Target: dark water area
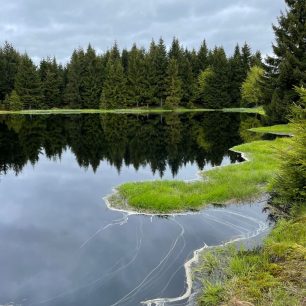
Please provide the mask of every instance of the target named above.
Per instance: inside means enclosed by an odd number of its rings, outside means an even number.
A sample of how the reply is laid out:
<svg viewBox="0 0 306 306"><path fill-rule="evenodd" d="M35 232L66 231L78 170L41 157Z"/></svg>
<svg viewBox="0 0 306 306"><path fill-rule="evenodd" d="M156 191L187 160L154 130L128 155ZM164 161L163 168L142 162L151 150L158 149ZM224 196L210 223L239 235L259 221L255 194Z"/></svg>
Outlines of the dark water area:
<svg viewBox="0 0 306 306"><path fill-rule="evenodd" d="M233 146L258 136L245 132L245 127L260 126L260 118L254 115L213 113L176 115L113 115L0 116L0 305L50 305L70 306L139 305L143 301L159 298L175 298L183 295L187 289L184 263L193 257L193 252L205 246L215 246L237 239L251 238L268 230L269 222L266 214L262 212L263 204L231 205L227 207L211 207L195 214L167 216L155 216L133 215L108 209L103 200L118 184L129 181L157 179L195 179L197 171L240 161L240 155L227 151ZM188 305L190 298L171 302L157 305Z"/></svg>

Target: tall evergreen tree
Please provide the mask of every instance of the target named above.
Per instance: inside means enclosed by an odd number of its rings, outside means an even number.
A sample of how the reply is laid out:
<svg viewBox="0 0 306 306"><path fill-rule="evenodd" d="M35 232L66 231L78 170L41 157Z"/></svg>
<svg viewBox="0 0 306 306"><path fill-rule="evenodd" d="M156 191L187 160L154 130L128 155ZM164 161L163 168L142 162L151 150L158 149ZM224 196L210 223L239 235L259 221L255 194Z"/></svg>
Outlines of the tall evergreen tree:
<svg viewBox="0 0 306 306"><path fill-rule="evenodd" d="M81 60L81 55L82 51L80 50L74 50L70 61L67 67L67 84L64 93L64 100L65 104L71 108L81 108L81 96L80 92L81 76L82 65Z"/></svg>
<svg viewBox="0 0 306 306"><path fill-rule="evenodd" d="M171 58L168 65L166 83L167 87L166 91L167 95L165 103L165 107L171 109L176 108L178 107L181 100L182 91L181 86L181 81L179 77L177 60L175 58Z"/></svg>
<svg viewBox="0 0 306 306"><path fill-rule="evenodd" d="M60 85L61 87L60 81L61 83L59 68L56 62L55 58L52 59L49 58L41 60L39 72L42 85L42 95L43 103L49 108L55 107L59 107L61 103L61 96Z"/></svg>
<svg viewBox="0 0 306 306"><path fill-rule="evenodd" d="M101 76L101 68L98 61L95 50L89 45L85 54L84 55L84 59L82 63L81 79L80 88L80 94L83 108L94 109L99 108L99 102L101 94L102 83Z"/></svg>
<svg viewBox="0 0 306 306"><path fill-rule="evenodd" d="M0 101L5 99L6 95L10 94L13 89L14 89L14 85L20 59L20 54L14 49L12 45L7 42L6 41L4 45L0 50Z"/></svg>
<svg viewBox="0 0 306 306"><path fill-rule="evenodd" d="M201 45L197 55L198 62L197 65L197 74L201 73L200 72L205 70L209 66L208 59L208 50L207 45L205 40L204 40Z"/></svg>
<svg viewBox="0 0 306 306"><path fill-rule="evenodd" d="M245 43L242 48L241 51L242 60L243 78L244 79L246 78L249 70L250 70L251 66L252 58L252 54L250 46L246 43Z"/></svg>
<svg viewBox="0 0 306 306"><path fill-rule="evenodd" d="M123 65L125 76L128 72L129 58L129 53L127 49L123 49L122 52L121 57L122 63L122 67Z"/></svg>
<svg viewBox="0 0 306 306"><path fill-rule="evenodd" d="M34 64L27 54L26 54L21 57L21 61L18 70L15 81L15 89L21 100L21 101L26 109L38 109L45 108L45 105L42 100L42 92L41 83L38 72Z"/></svg>
<svg viewBox="0 0 306 306"><path fill-rule="evenodd" d="M100 101L100 107L104 109L122 108L126 107L126 100L127 96L126 85L126 77L124 74L124 69L121 60L117 56L114 48L112 51L106 67L106 74L104 84Z"/></svg>
<svg viewBox="0 0 306 306"><path fill-rule="evenodd" d="M154 41L152 41L149 52L148 57L148 63L147 61L148 67L149 85L151 88L151 102L150 100L151 105L156 105L160 104L162 106L165 100L166 96L166 83L165 81L167 69L167 54L165 44L162 38L158 42L157 46Z"/></svg>
<svg viewBox="0 0 306 306"><path fill-rule="evenodd" d="M240 52L240 48L238 44L235 48L234 54L232 58L231 57L229 61L230 77L230 88L231 102L231 106L236 106L236 107L240 105L241 95L241 87L242 83L244 80L244 76L243 63L242 56Z"/></svg>
<svg viewBox="0 0 306 306"><path fill-rule="evenodd" d="M138 106L144 101L146 84L145 73L145 54L143 49L138 49L135 43L129 53L128 62L129 62L127 76L127 84L128 104L131 106Z"/></svg>
<svg viewBox="0 0 306 306"><path fill-rule="evenodd" d="M285 0L288 10L285 15L282 13L278 20L278 25L273 27L276 38L276 42L273 46L274 55L267 58L265 67L264 90L264 101L267 114L272 122L285 122L289 113L291 103L299 103L299 99L298 95L294 90L294 86L305 86L306 84L306 20L306 5L305 0Z"/></svg>
<svg viewBox="0 0 306 306"><path fill-rule="evenodd" d="M196 102L202 105L203 107L216 109L219 108L229 107L231 102L231 98L229 92L229 66L227 58L224 50L222 47L218 48L216 47L213 51L210 56L211 66L199 75L198 88L198 96Z"/></svg>
<svg viewBox="0 0 306 306"><path fill-rule="evenodd" d="M6 103L8 109L14 111L22 110L23 108L23 104L19 96L15 90L14 89L10 95L7 95L5 103Z"/></svg>

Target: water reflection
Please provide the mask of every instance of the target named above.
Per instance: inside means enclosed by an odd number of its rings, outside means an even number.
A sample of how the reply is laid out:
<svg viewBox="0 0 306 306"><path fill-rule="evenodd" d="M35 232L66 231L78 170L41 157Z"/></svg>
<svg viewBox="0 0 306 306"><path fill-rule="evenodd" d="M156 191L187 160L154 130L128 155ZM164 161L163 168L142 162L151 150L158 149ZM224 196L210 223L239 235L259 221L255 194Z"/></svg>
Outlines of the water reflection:
<svg viewBox="0 0 306 306"><path fill-rule="evenodd" d="M43 151L48 158L61 158L64 151L68 148L73 152L79 165L86 168L92 167L95 172L102 160L106 160L120 172L123 165L131 165L136 169L142 166L150 165L152 173L158 172L162 178L168 165L173 175L177 175L179 169L189 163L196 163L199 169L203 169L206 164L210 164L214 166L220 165L225 155L228 155L232 163L237 160L237 154L227 152L229 148L256 135L245 132L246 127L251 127L260 125L260 120L253 115L214 113L188 114L180 115L172 113L165 115L120 115L116 114L94 115L79 115L67 116L63 115L35 116L1 116L0 121L0 173L5 173L11 168L17 175L28 161L33 165L37 163Z"/></svg>
<svg viewBox="0 0 306 306"><path fill-rule="evenodd" d="M178 297L186 291L184 263L192 257L193 251L206 245L217 245L233 239L240 239L263 233L268 227L267 215L262 213L263 205L251 206L212 207L199 213L181 216L154 217L133 215L112 211L107 208L102 198L111 192L113 187L127 181L155 179L159 176L170 179L173 175L181 179L193 179L197 169L237 161L239 156L227 152L229 148L243 141L241 137L240 127L247 115L210 113L160 116L112 115L37 116L12 116L0 118L0 172L3 178L0 182L0 305L8 304L25 306L42 305L80 306L139 305L141 301L163 297Z"/></svg>

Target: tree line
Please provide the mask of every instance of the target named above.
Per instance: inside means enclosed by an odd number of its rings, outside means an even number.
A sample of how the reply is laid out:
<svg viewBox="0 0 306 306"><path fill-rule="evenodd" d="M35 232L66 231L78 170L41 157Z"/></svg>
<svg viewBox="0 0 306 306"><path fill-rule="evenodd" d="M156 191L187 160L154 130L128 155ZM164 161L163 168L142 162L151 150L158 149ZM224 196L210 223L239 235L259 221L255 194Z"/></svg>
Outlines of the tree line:
<svg viewBox="0 0 306 306"><path fill-rule="evenodd" d="M129 50L119 50L117 43L109 50L102 54L98 54L90 44L86 50L80 49L75 50L66 66L57 63L55 58L42 59L38 68L27 54L21 54L11 45L7 42L0 50L0 98L3 109L32 109L63 108L76 108L83 109L140 107L140 106L173 108L181 106L186 107L198 106L208 108L218 108L240 106L240 88L251 67L255 65L261 65L261 55L258 51L253 55L250 48L246 43L241 49L237 44L233 56L228 57L222 47L217 47L212 50L208 49L205 40L197 51L184 49L176 37L168 51L162 38L158 42L152 41L148 50L138 48L136 44Z"/></svg>

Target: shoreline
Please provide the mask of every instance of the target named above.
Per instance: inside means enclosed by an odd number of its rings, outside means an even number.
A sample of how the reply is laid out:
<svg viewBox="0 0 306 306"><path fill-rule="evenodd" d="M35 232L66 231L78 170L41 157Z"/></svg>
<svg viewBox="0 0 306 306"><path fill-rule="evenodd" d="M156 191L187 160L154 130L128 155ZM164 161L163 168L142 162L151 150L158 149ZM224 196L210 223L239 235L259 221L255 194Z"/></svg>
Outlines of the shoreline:
<svg viewBox="0 0 306 306"><path fill-rule="evenodd" d="M247 235L243 237L239 237L235 239L226 242L222 244L218 245L209 246L206 244L201 248L193 251L193 257L186 262L185 262L184 266L185 272L185 281L187 286L186 290L184 294L178 297L170 298L158 298L141 302L141 304L149 306L162 306L166 303L170 303L182 301L188 298L192 295L192 290L194 282L192 277L193 275L193 267L199 263L200 255L206 250L221 247L225 247L228 245L238 242L247 241L245 240L253 239L271 228L267 225L263 225L260 221L259 227L251 236ZM260 202L256 203L260 204Z"/></svg>
<svg viewBox="0 0 306 306"><path fill-rule="evenodd" d="M237 113L247 113L254 114L265 115L263 108L260 107L256 108L226 108L218 109L196 108L186 108L183 107L174 109L150 108L137 108L115 109L58 109L24 110L16 111L4 110L0 110L0 115L59 115L88 114L105 114L109 113L114 114L147 114L178 113L178 114L183 113L211 112Z"/></svg>

